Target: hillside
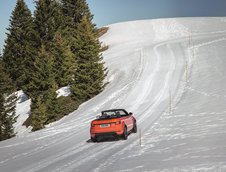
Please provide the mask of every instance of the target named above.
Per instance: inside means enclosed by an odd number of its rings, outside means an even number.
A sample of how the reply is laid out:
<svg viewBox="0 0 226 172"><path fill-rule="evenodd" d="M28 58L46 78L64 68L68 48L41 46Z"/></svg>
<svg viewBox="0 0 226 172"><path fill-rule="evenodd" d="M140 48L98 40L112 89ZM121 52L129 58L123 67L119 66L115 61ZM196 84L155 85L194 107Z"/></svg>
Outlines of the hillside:
<svg viewBox="0 0 226 172"><path fill-rule="evenodd" d="M61 120L48 126L43 130L31 133L26 133L12 139L0 142L0 171L7 172L35 172L57 171L72 172L79 171L87 172L92 171L99 172L152 171L156 172L165 171L226 171L226 149L225 145L226 139L226 67L226 18L182 18L178 19L167 19L134 21L110 25L108 32L100 38L103 43L110 46L103 54L104 60L109 71L106 81L109 83L103 92L89 101L81 105L78 110L65 117ZM130 135L127 141L118 141L94 143L89 142L89 133L90 121L104 109L123 108L134 113L138 123L138 128L142 135L142 140L140 146L139 133Z"/></svg>

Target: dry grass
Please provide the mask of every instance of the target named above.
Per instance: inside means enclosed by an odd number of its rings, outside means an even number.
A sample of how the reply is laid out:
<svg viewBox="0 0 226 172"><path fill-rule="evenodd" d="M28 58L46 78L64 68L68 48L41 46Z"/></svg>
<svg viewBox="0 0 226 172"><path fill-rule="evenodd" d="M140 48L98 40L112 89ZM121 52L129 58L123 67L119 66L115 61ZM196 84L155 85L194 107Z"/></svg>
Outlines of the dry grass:
<svg viewBox="0 0 226 172"><path fill-rule="evenodd" d="M105 46L101 46L101 52L105 51L110 48L109 47L108 45L107 45L103 45Z"/></svg>
<svg viewBox="0 0 226 172"><path fill-rule="evenodd" d="M99 29L98 30L98 37L100 37L106 33L107 33L107 32L109 28L107 27L103 27Z"/></svg>
<svg viewBox="0 0 226 172"><path fill-rule="evenodd" d="M98 37L100 37L104 35L106 32L107 34L107 32L109 28L107 27L103 27L99 29L98 30ZM102 44L101 45L101 52L105 51L110 47L108 45Z"/></svg>

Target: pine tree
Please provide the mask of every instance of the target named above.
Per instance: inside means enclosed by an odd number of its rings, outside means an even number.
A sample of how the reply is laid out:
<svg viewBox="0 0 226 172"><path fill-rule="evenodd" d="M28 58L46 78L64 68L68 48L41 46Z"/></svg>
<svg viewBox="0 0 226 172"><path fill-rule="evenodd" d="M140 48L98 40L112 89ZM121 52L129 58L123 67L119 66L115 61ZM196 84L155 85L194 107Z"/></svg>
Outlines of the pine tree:
<svg viewBox="0 0 226 172"><path fill-rule="evenodd" d="M75 56L72 52L70 48L70 40L72 40L72 37L68 34L67 30L63 30L61 31L57 31L55 34L55 35L51 48L51 53L53 54L54 58L54 71L56 75L56 76L55 80L59 87L70 85L72 83L75 72L76 66L76 60Z"/></svg>
<svg viewBox="0 0 226 172"><path fill-rule="evenodd" d="M52 83L52 85L50 89L49 89L47 94L45 98L45 101L47 109L47 115L48 113L47 118L48 118L46 122L47 123L53 122L57 120L58 119L58 115L61 111L61 106L58 101L57 98L57 92L56 94L57 87L56 83Z"/></svg>
<svg viewBox="0 0 226 172"><path fill-rule="evenodd" d="M83 16L87 16L89 20L90 24L92 24L92 21L93 15L90 13L88 5L85 0L61 0L62 3L63 13L64 14L66 23L65 22L65 27L67 27L69 32L70 32L72 37L75 38L76 36L76 32L77 28L83 17ZM73 41L71 43L71 49L74 54L76 54L76 41L74 38ZM94 23L93 26L94 27L95 27Z"/></svg>
<svg viewBox="0 0 226 172"><path fill-rule="evenodd" d="M4 138L4 127L3 129L4 117L6 115L3 114L5 110L4 105L5 101L4 96L1 92L0 97L0 141L4 140L5 136Z"/></svg>
<svg viewBox="0 0 226 172"><path fill-rule="evenodd" d="M36 34L34 30L34 25L32 15L26 4L25 5L24 0L17 0L17 3L10 20L10 25L8 31L5 48L4 47L3 59L5 67L10 76L12 80L16 82L17 89L23 89L26 93L26 87L30 80L30 74L33 68L33 62L36 56L36 45L35 40Z"/></svg>
<svg viewBox="0 0 226 172"><path fill-rule="evenodd" d="M32 80L30 81L29 90L29 91L31 94L32 99L37 99L37 97L41 96L43 97L48 94L47 93L49 89L52 85L51 84L55 82L55 78L56 76L53 69L54 59L51 53L47 51L45 46L43 44L40 49L37 57L34 63L34 67L33 71L31 75L32 76Z"/></svg>
<svg viewBox="0 0 226 172"><path fill-rule="evenodd" d="M64 15L68 17L67 20L67 26L71 27L72 28L76 29L77 26L81 21L84 15L89 16L90 22L91 24L92 17L93 17L90 12L88 5L85 0L61 0L61 1L63 5L63 9Z"/></svg>
<svg viewBox="0 0 226 172"><path fill-rule="evenodd" d="M45 124L47 120L47 115L46 111L47 111L45 103L43 103L42 98L41 96L38 96L36 106L33 110L32 115L32 131L36 131L44 128L45 126Z"/></svg>
<svg viewBox="0 0 226 172"><path fill-rule="evenodd" d="M88 16L83 16L83 17L80 23L78 24L76 34L76 51L78 59L77 63L78 67L77 68L77 72L75 76L74 83L72 87L73 94L76 99L80 100L85 101L91 98L101 92L104 86L103 81L106 75L104 66L100 53L100 44L97 38L97 34L93 24L90 21Z"/></svg>
<svg viewBox="0 0 226 172"><path fill-rule="evenodd" d="M42 45L37 58L36 57L34 72L33 70L32 76L33 78L30 84L30 91L32 94L32 107L31 120L31 124L33 128L33 131L43 128L45 124L55 121L57 115L60 111L60 106L57 100L57 96L56 91L58 87L55 81L56 75L54 72L54 59L51 53L47 51L44 45Z"/></svg>
<svg viewBox="0 0 226 172"><path fill-rule="evenodd" d="M35 29L38 34L37 41L39 49L38 51L38 55L34 63L34 71L32 74L32 79L29 86L29 91L32 97L32 104L31 123L35 130L43 128L45 124L55 121L57 119L61 109L57 99L56 89L60 86L64 86L69 85L72 81L74 74L75 58L74 58L69 45L71 40L70 34L65 26L64 22L65 22L64 18L60 4L56 1L50 0L40 0L36 2L35 20L34 21L35 25ZM37 121L40 121L38 115L42 115L41 119L45 116L45 120L41 120L41 125L42 126L37 127ZM42 113L40 114L37 113L37 109L42 109Z"/></svg>
<svg viewBox="0 0 226 172"><path fill-rule="evenodd" d="M54 59L54 65L56 76L56 83L60 86L64 86L69 85L72 81L73 76L75 71L75 55L71 51L71 42L73 42L73 38L71 35L72 32L69 32L69 27L66 26L67 17L64 16L62 12L62 5L56 1L48 0L41 0L35 3L37 8L35 12L35 28L38 33L39 37L37 41L40 46L44 45L49 53L51 53Z"/></svg>
<svg viewBox="0 0 226 172"><path fill-rule="evenodd" d="M70 29L74 38L74 42L72 42L71 47L72 52L74 53L77 61L76 73L74 77L74 81L72 86L73 96L78 102L83 102L91 98L101 92L104 86L103 81L106 75L106 70L104 67L100 53L101 48L100 44L98 40L97 30L95 26L92 22L93 17L85 0L62 0L63 8L64 15L67 16L67 25Z"/></svg>
<svg viewBox="0 0 226 172"><path fill-rule="evenodd" d="M14 130L13 124L16 122L16 117L17 119L15 112L16 101L17 99L16 95L14 92L15 90L11 80L7 74L6 74L2 61L1 57L0 60L0 141L11 138L12 137L15 135Z"/></svg>
<svg viewBox="0 0 226 172"><path fill-rule="evenodd" d="M37 31L38 35L38 39L37 40L39 48L42 45L46 46L46 49L49 50L50 45L54 38L55 34L57 30L64 26L64 20L61 9L60 5L57 1L49 0L38 0L40 1L36 1L36 10L34 13L35 21L34 19L35 27L36 32Z"/></svg>

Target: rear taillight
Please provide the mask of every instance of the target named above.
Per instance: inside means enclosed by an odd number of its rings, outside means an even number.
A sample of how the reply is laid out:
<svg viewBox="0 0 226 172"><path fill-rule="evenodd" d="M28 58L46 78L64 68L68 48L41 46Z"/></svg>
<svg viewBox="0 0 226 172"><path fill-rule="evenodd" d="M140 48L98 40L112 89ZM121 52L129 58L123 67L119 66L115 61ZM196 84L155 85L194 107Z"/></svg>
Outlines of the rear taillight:
<svg viewBox="0 0 226 172"><path fill-rule="evenodd" d="M91 127L94 127L95 125L96 124L91 124Z"/></svg>
<svg viewBox="0 0 226 172"><path fill-rule="evenodd" d="M121 121L117 121L116 124L117 125L121 124Z"/></svg>

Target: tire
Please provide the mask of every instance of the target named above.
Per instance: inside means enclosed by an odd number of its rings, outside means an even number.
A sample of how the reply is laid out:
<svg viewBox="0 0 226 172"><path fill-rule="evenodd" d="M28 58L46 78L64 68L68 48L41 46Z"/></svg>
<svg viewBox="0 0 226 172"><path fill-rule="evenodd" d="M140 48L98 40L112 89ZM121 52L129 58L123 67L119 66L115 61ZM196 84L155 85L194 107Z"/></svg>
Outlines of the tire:
<svg viewBox="0 0 226 172"><path fill-rule="evenodd" d="M124 133L123 131L122 138L123 140L127 140L128 136L127 127L125 125L124 129Z"/></svg>
<svg viewBox="0 0 226 172"><path fill-rule="evenodd" d="M91 136L91 141L95 143L96 141L97 143L97 139L92 137Z"/></svg>
<svg viewBox="0 0 226 172"><path fill-rule="evenodd" d="M133 133L137 133L137 126L136 122L134 122L134 126L132 130Z"/></svg>

